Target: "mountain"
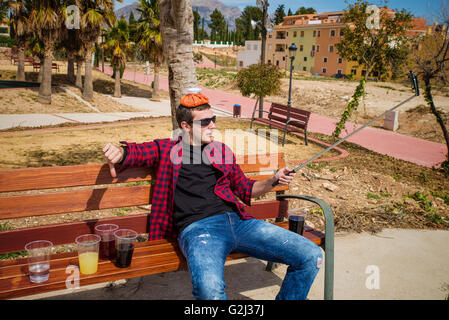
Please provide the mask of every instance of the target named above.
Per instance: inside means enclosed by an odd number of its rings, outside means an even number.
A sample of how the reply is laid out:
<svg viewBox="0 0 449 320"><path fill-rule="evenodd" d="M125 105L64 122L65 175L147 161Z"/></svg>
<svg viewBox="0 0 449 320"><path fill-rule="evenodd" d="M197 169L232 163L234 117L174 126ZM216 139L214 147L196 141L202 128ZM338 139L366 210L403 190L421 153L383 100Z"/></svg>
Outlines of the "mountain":
<svg viewBox="0 0 449 320"><path fill-rule="evenodd" d="M201 17L205 19L205 29L209 34L210 30L207 24L211 22L210 19L210 15L216 7L219 11L220 10L228 24L230 30L235 30L235 19L239 17L241 13L240 9L236 6L230 6L224 5L221 1L215 0L192 0L192 6L193 10L197 9ZM136 20L140 18L140 14L137 10L138 5L139 7L139 2L135 2L130 5L125 6L115 11L117 18L121 18L123 16L127 21L132 11Z"/></svg>

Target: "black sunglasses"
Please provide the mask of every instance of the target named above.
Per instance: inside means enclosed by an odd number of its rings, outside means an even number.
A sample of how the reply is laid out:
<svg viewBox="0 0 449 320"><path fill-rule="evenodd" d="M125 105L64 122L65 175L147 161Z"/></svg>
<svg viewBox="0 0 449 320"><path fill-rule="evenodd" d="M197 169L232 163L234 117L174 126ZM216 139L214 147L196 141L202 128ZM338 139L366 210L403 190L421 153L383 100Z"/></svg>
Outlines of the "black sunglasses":
<svg viewBox="0 0 449 320"><path fill-rule="evenodd" d="M192 124L192 122L194 122L196 123L200 122L201 126L204 127L208 126L212 121L215 123L216 123L216 116L214 116L210 118L206 118L198 120L193 120L189 123Z"/></svg>

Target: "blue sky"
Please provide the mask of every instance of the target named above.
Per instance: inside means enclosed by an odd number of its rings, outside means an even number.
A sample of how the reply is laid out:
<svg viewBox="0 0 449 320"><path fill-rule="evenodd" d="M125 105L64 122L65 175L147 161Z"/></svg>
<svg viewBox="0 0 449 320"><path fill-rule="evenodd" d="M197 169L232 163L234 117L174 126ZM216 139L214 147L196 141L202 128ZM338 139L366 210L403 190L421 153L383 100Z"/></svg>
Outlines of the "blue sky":
<svg viewBox="0 0 449 320"><path fill-rule="evenodd" d="M344 10L347 6L346 0L269 0L269 7L268 12L272 13L279 5L284 4L287 12L290 7L294 13L299 7L312 7L316 9L318 13L329 11L335 11ZM428 19L427 23L430 24L435 20L440 8L441 0L388 0L388 6L393 9L400 9L405 8L417 17L424 17ZM238 6L242 11L245 6L255 6L257 0L219 0L227 5ZM120 8L136 1L137 0L125 0L121 3L116 2L116 8ZM368 2L376 5L384 1L372 0ZM449 6L449 0L443 0Z"/></svg>

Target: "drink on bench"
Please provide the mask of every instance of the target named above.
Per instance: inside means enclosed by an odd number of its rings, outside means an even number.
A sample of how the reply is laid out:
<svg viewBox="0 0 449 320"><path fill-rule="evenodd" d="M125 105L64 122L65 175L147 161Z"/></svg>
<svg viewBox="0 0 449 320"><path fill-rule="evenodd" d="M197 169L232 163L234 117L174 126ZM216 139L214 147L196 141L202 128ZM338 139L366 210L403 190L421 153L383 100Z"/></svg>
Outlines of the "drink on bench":
<svg viewBox="0 0 449 320"><path fill-rule="evenodd" d="M301 235L303 234L304 228L305 219L307 215L307 212L302 209L297 208L297 209L288 210L289 226L289 230L293 232L297 233Z"/></svg>
<svg viewBox="0 0 449 320"><path fill-rule="evenodd" d="M99 250L100 259L108 260L109 259L114 260L116 252L115 245L114 232L119 229L118 225L112 224L102 224L95 227L95 234L101 235L101 240Z"/></svg>
<svg viewBox="0 0 449 320"><path fill-rule="evenodd" d="M134 249L134 245L132 244L120 244L116 249L116 263L115 263L117 267L124 268L128 267L131 263L133 253Z"/></svg>
<svg viewBox="0 0 449 320"><path fill-rule="evenodd" d="M50 272L50 255L53 247L53 243L49 241L45 240L38 240L26 244L25 249L27 251L28 261L28 268L30 277L30 281L34 283L39 283L47 281L49 278Z"/></svg>
<svg viewBox="0 0 449 320"><path fill-rule="evenodd" d="M75 239L78 249L78 256L80 271L81 274L93 274L97 272L98 268L99 244L101 240L101 236L94 234L87 234L79 236Z"/></svg>
<svg viewBox="0 0 449 320"><path fill-rule="evenodd" d="M114 232L116 253L115 265L120 268L124 268L129 267L131 263L134 250L134 247L137 236L137 234L134 230L126 229L120 229Z"/></svg>

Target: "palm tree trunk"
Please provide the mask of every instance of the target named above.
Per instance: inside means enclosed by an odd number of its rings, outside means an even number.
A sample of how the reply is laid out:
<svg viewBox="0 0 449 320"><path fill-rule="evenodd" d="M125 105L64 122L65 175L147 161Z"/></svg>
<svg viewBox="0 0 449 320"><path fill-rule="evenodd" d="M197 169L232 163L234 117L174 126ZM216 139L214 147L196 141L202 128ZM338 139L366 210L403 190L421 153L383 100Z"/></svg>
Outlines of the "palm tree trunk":
<svg viewBox="0 0 449 320"><path fill-rule="evenodd" d="M90 50L85 50L87 51L85 57L85 77L84 82L83 93L82 95L85 100L92 101L93 97L93 88L92 67L92 51ZM89 49L92 46L88 46Z"/></svg>
<svg viewBox="0 0 449 320"><path fill-rule="evenodd" d="M77 59L76 61L77 69L75 84L75 86L79 88L80 89L82 89L83 85L82 80L82 60Z"/></svg>
<svg viewBox="0 0 449 320"><path fill-rule="evenodd" d="M156 62L154 65L154 71L153 88L151 100L154 101L160 101L159 93L159 81L160 67L160 63Z"/></svg>
<svg viewBox="0 0 449 320"><path fill-rule="evenodd" d="M178 127L175 115L175 111L180 102L182 96L188 88L195 87L197 83L195 68L193 60L193 13L190 0L159 0L160 18L160 24L164 53L167 60L169 73L169 90L171 106L172 122L173 130L177 129Z"/></svg>
<svg viewBox="0 0 449 320"><path fill-rule="evenodd" d="M75 83L74 63L75 59L73 55L74 54L68 53L68 63L67 76L69 83Z"/></svg>
<svg viewBox="0 0 449 320"><path fill-rule="evenodd" d="M52 45L46 45L45 47L44 60L40 67L42 69L42 81L39 88L39 94L38 101L44 104L51 104L51 93L52 71L52 48L51 50Z"/></svg>
<svg viewBox="0 0 449 320"><path fill-rule="evenodd" d="M18 65L16 77L16 80L21 81L25 81L25 43L18 48Z"/></svg>
<svg viewBox="0 0 449 320"><path fill-rule="evenodd" d="M115 77L114 95L114 97L120 98L121 96L121 89L120 76L120 72L116 72ZM119 69L119 67L115 68L118 69Z"/></svg>
<svg viewBox="0 0 449 320"><path fill-rule="evenodd" d="M40 66L39 70L38 79L38 83L42 83L42 81L44 70L43 65L45 57L43 56L41 57L39 57Z"/></svg>

